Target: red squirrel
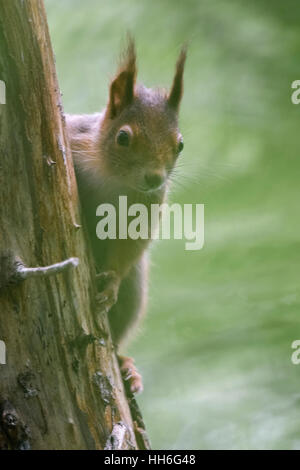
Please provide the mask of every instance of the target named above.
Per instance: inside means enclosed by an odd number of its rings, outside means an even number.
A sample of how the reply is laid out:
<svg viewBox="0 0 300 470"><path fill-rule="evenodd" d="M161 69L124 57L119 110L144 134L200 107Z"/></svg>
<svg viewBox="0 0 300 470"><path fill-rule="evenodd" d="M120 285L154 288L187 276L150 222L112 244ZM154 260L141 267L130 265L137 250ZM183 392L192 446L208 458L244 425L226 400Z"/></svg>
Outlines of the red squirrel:
<svg viewBox="0 0 300 470"><path fill-rule="evenodd" d="M127 196L128 206L134 203L142 203L148 208L153 204L160 204L164 202L170 175L183 148L183 140L178 128L178 113L183 91L183 75L186 56L186 47L182 48L177 61L174 79L169 92L159 89L149 89L136 83L137 67L134 41L130 38L118 70L110 84L108 104L103 112L90 115L66 115L67 130L73 157L83 215L91 243L99 279L103 283L97 300L108 315L113 341L118 351L121 342L132 327L145 311L147 296L147 276L148 266L146 250L150 240L139 239L135 240L127 239L99 240L96 235L96 208L101 203L113 203L117 210L120 195ZM122 373L126 375L132 393L142 391L142 380L135 367L132 358L118 356Z"/></svg>

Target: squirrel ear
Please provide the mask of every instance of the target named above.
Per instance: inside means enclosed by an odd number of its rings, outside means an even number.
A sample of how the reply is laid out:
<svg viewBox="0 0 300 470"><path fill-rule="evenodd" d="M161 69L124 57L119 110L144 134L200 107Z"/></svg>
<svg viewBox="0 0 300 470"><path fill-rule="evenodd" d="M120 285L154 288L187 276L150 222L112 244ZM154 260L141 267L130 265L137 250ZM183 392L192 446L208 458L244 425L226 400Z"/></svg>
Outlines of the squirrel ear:
<svg viewBox="0 0 300 470"><path fill-rule="evenodd" d="M111 119L112 118L116 117L123 109L131 103L134 97L134 92L137 68L136 70L136 56L135 47L133 39L129 37L128 40L128 45L118 72L110 86L109 98L109 102L108 106Z"/></svg>
<svg viewBox="0 0 300 470"><path fill-rule="evenodd" d="M177 61L175 70L175 74L170 92L167 99L169 106L173 108L177 113L179 108L180 103L183 93L183 75L187 52L187 47L185 44L182 48Z"/></svg>

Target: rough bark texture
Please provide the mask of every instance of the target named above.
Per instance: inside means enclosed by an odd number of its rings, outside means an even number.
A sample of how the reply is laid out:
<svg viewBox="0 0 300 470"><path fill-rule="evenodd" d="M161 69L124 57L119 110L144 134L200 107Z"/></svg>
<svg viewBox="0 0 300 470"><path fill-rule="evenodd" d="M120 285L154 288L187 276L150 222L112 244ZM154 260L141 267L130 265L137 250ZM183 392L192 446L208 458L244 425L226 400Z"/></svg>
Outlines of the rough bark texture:
<svg viewBox="0 0 300 470"><path fill-rule="evenodd" d="M66 449L141 448L148 446L144 438L143 424L132 398L127 400L109 333L107 318L99 316L95 299L94 275L80 225L76 184L73 167L65 136L61 102L43 2L39 0L0 0L0 79L6 83L6 105L0 105L0 286L0 340L6 341L7 363L0 366L0 448ZM33 277L19 283L6 285L11 278L11 256L19 256L26 266L45 266L73 257L79 257L79 266L49 277Z"/></svg>

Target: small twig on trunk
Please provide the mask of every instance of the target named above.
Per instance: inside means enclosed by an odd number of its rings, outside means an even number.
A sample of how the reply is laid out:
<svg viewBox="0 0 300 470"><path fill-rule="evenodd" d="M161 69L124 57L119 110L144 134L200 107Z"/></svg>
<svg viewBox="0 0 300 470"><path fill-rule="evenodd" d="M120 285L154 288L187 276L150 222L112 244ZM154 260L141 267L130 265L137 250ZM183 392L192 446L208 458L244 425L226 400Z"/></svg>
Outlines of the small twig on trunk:
<svg viewBox="0 0 300 470"><path fill-rule="evenodd" d="M0 289L5 287L10 284L20 282L32 277L47 277L65 271L71 267L77 267L79 263L79 259L74 257L68 259L58 263L43 267L26 267L20 258L15 257L11 251L7 251L0 256Z"/></svg>
<svg viewBox="0 0 300 470"><path fill-rule="evenodd" d="M41 267L29 268L23 265L22 262L17 262L16 275L20 280L24 280L33 277L46 277L57 274L71 267L77 267L79 263L79 259L73 257L68 259L61 262L50 265L45 267Z"/></svg>

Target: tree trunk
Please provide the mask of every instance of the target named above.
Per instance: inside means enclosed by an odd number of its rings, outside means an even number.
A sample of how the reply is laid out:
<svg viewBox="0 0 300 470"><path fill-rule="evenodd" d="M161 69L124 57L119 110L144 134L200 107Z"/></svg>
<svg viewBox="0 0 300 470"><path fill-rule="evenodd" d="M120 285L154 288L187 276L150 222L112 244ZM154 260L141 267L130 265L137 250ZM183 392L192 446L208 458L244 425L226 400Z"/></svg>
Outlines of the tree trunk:
<svg viewBox="0 0 300 470"><path fill-rule="evenodd" d="M134 449L147 447L142 421L133 398L126 396L111 339L106 316L100 316L95 299L94 271L84 238L79 215L77 189L73 166L65 135L63 114L43 0L0 0L0 78L6 85L6 104L0 104L0 339L6 347L6 364L0 364L0 449L25 449ZM78 257L79 265L72 259L45 272L41 270L26 270L25 266L45 266L64 261L71 257Z"/></svg>

